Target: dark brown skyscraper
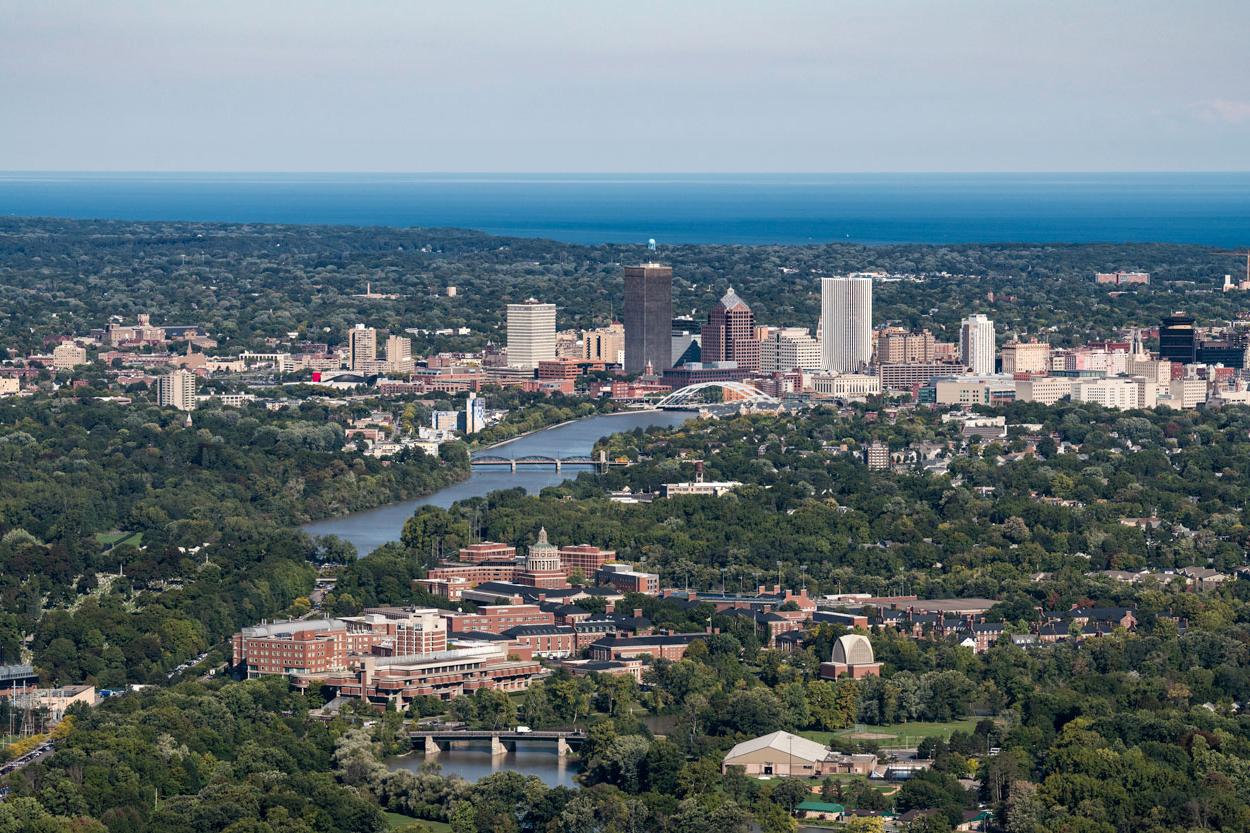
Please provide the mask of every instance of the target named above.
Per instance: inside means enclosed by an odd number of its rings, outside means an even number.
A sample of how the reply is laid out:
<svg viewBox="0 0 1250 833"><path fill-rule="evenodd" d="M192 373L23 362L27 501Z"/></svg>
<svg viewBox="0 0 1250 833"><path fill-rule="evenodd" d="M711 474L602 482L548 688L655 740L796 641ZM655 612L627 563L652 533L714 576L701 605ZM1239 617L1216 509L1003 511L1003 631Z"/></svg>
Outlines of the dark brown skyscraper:
<svg viewBox="0 0 1250 833"><path fill-rule="evenodd" d="M624 366L627 372L640 373L650 364L655 373L661 373L671 366L672 278L672 267L653 263L625 267L625 293L624 326L625 331Z"/></svg>
<svg viewBox="0 0 1250 833"><path fill-rule="evenodd" d="M755 335L754 315L748 305L730 288L708 314L708 322L702 327L701 356L703 362L735 361L741 369L756 371L760 365L760 345Z"/></svg>

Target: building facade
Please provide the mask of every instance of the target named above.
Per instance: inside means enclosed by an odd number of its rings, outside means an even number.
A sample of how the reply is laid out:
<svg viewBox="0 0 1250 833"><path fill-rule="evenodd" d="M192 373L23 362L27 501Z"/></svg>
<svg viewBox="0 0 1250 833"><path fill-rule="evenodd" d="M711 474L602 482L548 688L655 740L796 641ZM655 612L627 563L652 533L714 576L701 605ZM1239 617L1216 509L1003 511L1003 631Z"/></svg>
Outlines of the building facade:
<svg viewBox="0 0 1250 833"><path fill-rule="evenodd" d="M348 332L348 353L349 365L352 370L362 371L377 360L377 329L366 327L362 322Z"/></svg>
<svg viewBox="0 0 1250 833"><path fill-rule="evenodd" d="M739 368L753 371L760 369L760 346L755 334L755 322L754 315L750 308L731 288L709 311L706 324L701 328L701 362L736 362Z"/></svg>
<svg viewBox="0 0 1250 833"><path fill-rule="evenodd" d="M532 298L523 303L507 305L507 332L508 366L532 371L536 369L541 361L555 360L556 356L555 338L556 308L554 304L544 304Z"/></svg>
<svg viewBox="0 0 1250 833"><path fill-rule="evenodd" d="M1161 359L1169 360L1175 363L1188 364L1194 363L1196 359L1197 341L1194 317L1179 313L1162 319L1159 331L1159 355Z"/></svg>
<svg viewBox="0 0 1250 833"><path fill-rule="evenodd" d="M624 369L630 373L641 373L649 366L654 373L661 373L672 364L672 268L661 264L649 263L625 268L624 351Z"/></svg>
<svg viewBox="0 0 1250 833"><path fill-rule="evenodd" d="M1041 342L1023 342L1013 341L1004 345L1001 351L1001 370L1004 374L1017 373L1044 373L1050 371L1050 348L1048 344Z"/></svg>
<svg viewBox="0 0 1250 833"><path fill-rule="evenodd" d="M533 587L551 589L568 587L567 575L562 565L558 548L549 542L546 530L541 528L536 543L530 546L523 563L523 567L516 575L516 583Z"/></svg>
<svg viewBox="0 0 1250 833"><path fill-rule="evenodd" d="M877 354L877 364L915 362L930 362L934 360L936 339L928 329L918 332L885 332L878 337Z"/></svg>
<svg viewBox="0 0 1250 833"><path fill-rule="evenodd" d="M585 331L583 335L583 346L582 357L587 360L609 364L622 365L624 360L625 342L625 332L623 324L615 322L606 327Z"/></svg>
<svg viewBox="0 0 1250 833"><path fill-rule="evenodd" d="M981 313L966 318L961 322L960 337L960 359L969 368L969 372L978 375L987 375L995 372L995 330L993 322Z"/></svg>
<svg viewBox="0 0 1250 833"><path fill-rule="evenodd" d="M157 404L162 407L171 407L184 411L190 411L195 409L197 402L196 396L197 378L194 374L184 370L174 370L158 379L157 386Z"/></svg>
<svg viewBox="0 0 1250 833"><path fill-rule="evenodd" d="M857 276L822 278L822 317L821 321L822 367L828 373L855 373L872 360L872 278Z"/></svg>
<svg viewBox="0 0 1250 833"><path fill-rule="evenodd" d="M807 328L788 327L786 328L767 328L759 344L760 359L759 368L762 372L787 372L795 370L815 370L821 367L821 346L810 334Z"/></svg>

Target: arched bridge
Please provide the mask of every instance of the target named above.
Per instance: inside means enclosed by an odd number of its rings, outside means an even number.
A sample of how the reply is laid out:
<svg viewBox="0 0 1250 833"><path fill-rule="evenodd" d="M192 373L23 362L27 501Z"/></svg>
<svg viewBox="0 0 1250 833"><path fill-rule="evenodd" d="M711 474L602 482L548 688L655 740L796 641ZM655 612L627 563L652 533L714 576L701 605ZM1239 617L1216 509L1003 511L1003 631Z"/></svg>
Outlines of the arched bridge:
<svg viewBox="0 0 1250 833"><path fill-rule="evenodd" d="M656 408L687 408L698 404L702 393L710 389L719 389L724 397L724 403L768 404L773 405L778 404L779 400L748 384L736 381L711 381L690 385L674 391L655 403Z"/></svg>
<svg viewBox="0 0 1250 833"><path fill-rule="evenodd" d="M608 459L605 451L601 450L597 456L577 455L562 457L543 455L526 455L515 457L487 454L474 455L471 459L472 466L479 467L508 466L514 473L518 466L545 466L554 467L556 471L561 471L564 466L578 466L593 467L602 472L613 466L625 465L625 463Z"/></svg>

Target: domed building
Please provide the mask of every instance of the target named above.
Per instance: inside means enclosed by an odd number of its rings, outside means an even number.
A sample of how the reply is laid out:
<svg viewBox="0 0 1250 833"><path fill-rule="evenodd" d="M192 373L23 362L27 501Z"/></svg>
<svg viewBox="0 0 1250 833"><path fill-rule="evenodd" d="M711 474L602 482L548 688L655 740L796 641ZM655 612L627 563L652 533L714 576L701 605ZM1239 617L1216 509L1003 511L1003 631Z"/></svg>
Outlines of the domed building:
<svg viewBox="0 0 1250 833"><path fill-rule="evenodd" d="M875 661L875 656L869 639L865 635L852 633L840 637L834 645L830 661L821 664L820 675L823 679L836 679L846 674L855 679L871 676L879 676L881 664Z"/></svg>
<svg viewBox="0 0 1250 833"><path fill-rule="evenodd" d="M544 526L539 532L537 541L530 547L523 562L523 568L517 575L515 581L519 584L548 589L568 588L567 572L563 569L558 547L550 543Z"/></svg>

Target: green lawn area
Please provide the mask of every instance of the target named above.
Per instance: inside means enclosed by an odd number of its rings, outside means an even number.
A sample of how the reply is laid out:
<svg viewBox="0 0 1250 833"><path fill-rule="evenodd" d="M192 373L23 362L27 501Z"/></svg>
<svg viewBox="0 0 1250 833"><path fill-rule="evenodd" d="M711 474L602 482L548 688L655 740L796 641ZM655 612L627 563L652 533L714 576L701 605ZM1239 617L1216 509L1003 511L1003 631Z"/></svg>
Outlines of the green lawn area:
<svg viewBox="0 0 1250 833"><path fill-rule="evenodd" d="M420 822L435 833L450 833L451 828L449 824L439 821L423 820L392 812L384 812L385 819L389 829L395 830L414 822Z"/></svg>
<svg viewBox="0 0 1250 833"><path fill-rule="evenodd" d="M955 731L973 732L979 718L969 718L964 720L945 722L912 722L879 726L873 725L863 725L834 732L822 731L807 731L799 733L804 737L827 744L835 737L854 739L873 740L887 746L902 743L911 745L926 737L939 737L946 740Z"/></svg>
<svg viewBox="0 0 1250 833"><path fill-rule="evenodd" d="M105 533L98 533L94 536L98 543L107 546L116 546L124 543L137 547L141 546L142 538L142 533L134 533L122 531L114 531Z"/></svg>

